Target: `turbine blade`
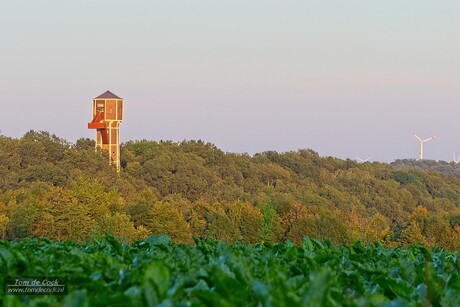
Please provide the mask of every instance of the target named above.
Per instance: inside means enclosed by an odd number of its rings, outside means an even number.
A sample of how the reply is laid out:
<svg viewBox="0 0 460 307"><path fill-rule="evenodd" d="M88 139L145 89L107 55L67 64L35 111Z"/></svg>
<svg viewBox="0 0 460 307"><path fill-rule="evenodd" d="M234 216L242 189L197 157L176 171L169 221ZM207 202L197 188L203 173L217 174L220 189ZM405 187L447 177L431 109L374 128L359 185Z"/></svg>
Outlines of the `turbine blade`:
<svg viewBox="0 0 460 307"><path fill-rule="evenodd" d="M427 142L431 140L433 140L437 138L436 136L433 136L429 138L423 140L422 142Z"/></svg>
<svg viewBox="0 0 460 307"><path fill-rule="evenodd" d="M422 139L421 138L417 136L415 132L411 131L411 134L421 142L422 142Z"/></svg>

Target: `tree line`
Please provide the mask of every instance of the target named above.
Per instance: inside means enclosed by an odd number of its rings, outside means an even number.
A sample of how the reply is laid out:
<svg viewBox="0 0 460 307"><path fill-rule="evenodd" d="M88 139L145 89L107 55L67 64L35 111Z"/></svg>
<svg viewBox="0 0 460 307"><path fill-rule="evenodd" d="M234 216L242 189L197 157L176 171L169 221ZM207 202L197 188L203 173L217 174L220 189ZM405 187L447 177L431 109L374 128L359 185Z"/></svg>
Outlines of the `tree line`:
<svg viewBox="0 0 460 307"><path fill-rule="evenodd" d="M19 139L0 136L0 235L2 239L15 240L27 237L46 237L58 240L86 241L109 233L128 242L145 238L153 234L168 234L175 242L192 243L194 237L213 238L230 242L241 241L245 243L292 241L299 244L305 236L318 239L327 238L336 244L343 243L348 244L358 240L368 243L378 240L389 246L408 245L418 242L431 246L437 245L449 249L460 249L460 181L455 175L456 164L440 163L434 171L434 162L430 162L430 169L415 167L411 161L396 161L393 165L381 163L363 163L322 156L310 149L281 153L269 151L251 156L247 154L226 153L211 144L200 141L131 141L121 145L121 170L120 174L111 166L105 154L95 150L93 140L80 138L74 145L48 132L29 131Z"/></svg>

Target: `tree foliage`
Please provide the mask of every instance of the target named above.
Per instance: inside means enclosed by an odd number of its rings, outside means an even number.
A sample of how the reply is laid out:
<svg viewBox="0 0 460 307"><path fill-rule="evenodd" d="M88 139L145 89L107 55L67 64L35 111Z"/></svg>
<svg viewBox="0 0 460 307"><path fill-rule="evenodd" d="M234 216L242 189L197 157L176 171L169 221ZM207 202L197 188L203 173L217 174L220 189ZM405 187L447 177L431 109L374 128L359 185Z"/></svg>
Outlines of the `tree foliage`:
<svg viewBox="0 0 460 307"><path fill-rule="evenodd" d="M369 243L379 240L390 245L408 245L418 242L431 246L438 245L452 249L460 247L460 166L452 163L429 161L399 160L392 164L376 163L363 163L322 156L310 149L281 153L270 151L254 155L226 153L211 144L200 141L169 142L131 141L121 145L121 173L117 174L104 154L94 148L94 141L82 138L73 144L47 132L28 131L22 138L16 139L0 135L0 235L6 239L46 236L54 239L83 241L106 232L129 242L151 234L169 234L176 242L192 242L192 237L215 238L230 242L241 241L245 243L291 241L301 245L304 236L320 239L328 238L333 244L348 243L358 240Z"/></svg>

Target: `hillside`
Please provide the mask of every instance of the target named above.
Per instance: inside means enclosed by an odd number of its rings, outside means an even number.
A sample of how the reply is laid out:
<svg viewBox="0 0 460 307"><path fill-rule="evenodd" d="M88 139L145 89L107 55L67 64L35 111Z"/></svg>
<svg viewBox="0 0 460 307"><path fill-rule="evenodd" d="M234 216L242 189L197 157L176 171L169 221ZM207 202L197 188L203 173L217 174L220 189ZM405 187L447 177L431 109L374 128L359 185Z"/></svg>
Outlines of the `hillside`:
<svg viewBox="0 0 460 307"><path fill-rule="evenodd" d="M123 144L121 150L122 171L119 176L103 155L94 151L94 141L80 138L74 145L46 132L29 131L20 140L0 135L0 235L5 239L16 239L45 236L54 239L84 241L109 233L128 242L147 237L152 234L167 234L177 242L193 242L192 237L214 238L230 242L252 243L262 241L275 242L291 240L300 245L304 236L320 239L327 237L334 243L349 243L359 240L369 243L379 239L388 246L403 245L419 242L432 246L436 244L449 249L460 249L460 181L456 177L420 168L396 161L394 165L379 163L362 163L329 157L320 157L315 151L307 149L284 153L266 152L251 156L244 154L225 153L214 146L200 141L169 142L134 141ZM454 170L447 174L457 175Z"/></svg>
<svg viewBox="0 0 460 307"><path fill-rule="evenodd" d="M453 162L448 163L444 161L424 160L404 159L399 159L391 163L395 168L400 169L419 169L439 172L445 175L451 175L456 177L460 179L460 165Z"/></svg>

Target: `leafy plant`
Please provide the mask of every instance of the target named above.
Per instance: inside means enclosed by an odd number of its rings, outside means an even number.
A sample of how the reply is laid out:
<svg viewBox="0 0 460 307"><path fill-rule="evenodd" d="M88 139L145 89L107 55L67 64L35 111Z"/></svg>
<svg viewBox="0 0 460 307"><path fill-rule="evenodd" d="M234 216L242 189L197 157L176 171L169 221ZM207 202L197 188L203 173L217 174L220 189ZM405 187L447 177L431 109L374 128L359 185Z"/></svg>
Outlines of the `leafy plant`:
<svg viewBox="0 0 460 307"><path fill-rule="evenodd" d="M174 244L168 236L153 236L146 240L127 245L109 237L91 243L59 242L43 239L35 240L27 239L18 242L0 241L0 271L2 276L64 276L68 278L68 294L64 296L22 296L0 295L0 305L13 306L25 304L38 305L170 306L174 305L271 306L402 305L407 306L460 305L459 251L449 252L436 247L430 250L419 244L407 249L401 248L389 249L379 244L368 246L358 242L349 246L341 245L335 248L331 243L304 238L302 246L297 246L292 243L244 245L240 243L228 244L213 240L205 241L195 238L195 245Z"/></svg>

